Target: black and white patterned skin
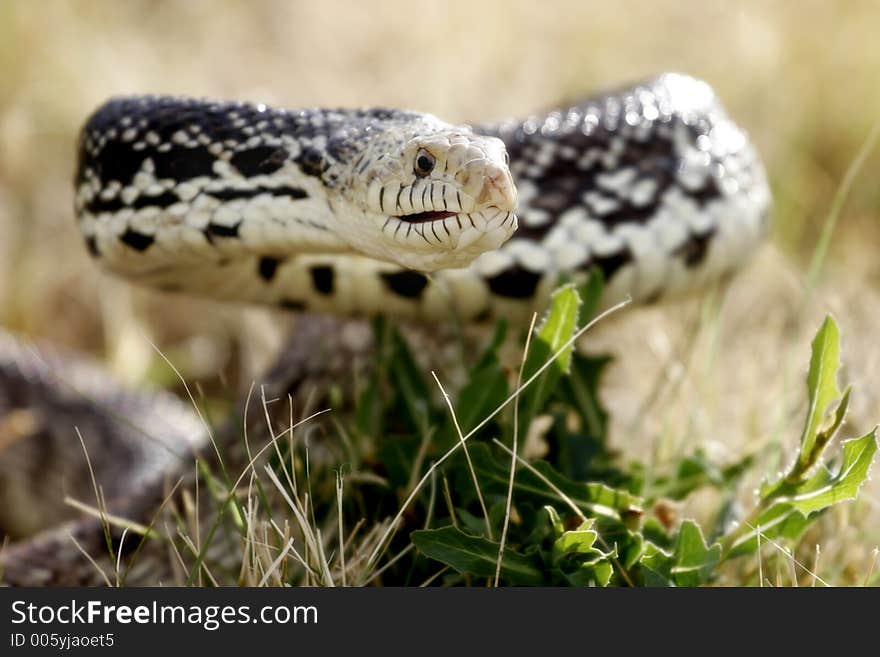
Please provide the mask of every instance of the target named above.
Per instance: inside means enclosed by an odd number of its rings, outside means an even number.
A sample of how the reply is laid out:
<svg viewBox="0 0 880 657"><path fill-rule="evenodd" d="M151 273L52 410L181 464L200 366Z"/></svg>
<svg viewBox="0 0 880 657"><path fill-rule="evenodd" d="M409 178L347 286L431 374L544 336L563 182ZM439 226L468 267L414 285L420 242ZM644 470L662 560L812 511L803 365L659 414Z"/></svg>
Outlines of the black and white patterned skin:
<svg viewBox="0 0 880 657"><path fill-rule="evenodd" d="M247 266L241 281L252 285L236 292L232 298L279 302L278 286L266 286L266 262L306 253L357 254L426 271L467 265L482 252L498 247L515 231L515 188L508 169L503 143L498 138L476 135L466 126L452 126L430 115L390 110L275 110L265 106L170 97L147 96L113 99L100 108L83 129L77 178L76 208L89 249L112 271L146 283L175 285L189 291L227 297L214 278L228 279L237 266Z"/></svg>
<svg viewBox="0 0 880 657"><path fill-rule="evenodd" d="M110 252L113 271L151 285L227 299L268 303L290 308L351 315L380 313L436 319L456 315L465 320L503 315L523 316L540 307L562 276L576 279L595 266L605 274L607 304L628 296L643 303L697 289L737 268L753 253L766 231L770 195L763 168L746 135L729 118L706 83L680 74L666 74L637 85L519 121L476 126L473 132L503 140L518 193L519 227L501 247L487 249L467 267L424 272L340 250L333 229L328 230L326 188L342 184L332 165L358 153L352 145L381 123L422 126L425 115L391 110L278 112L256 105L228 105L164 98L134 100L99 114L85 129L78 178L78 207L90 251L106 264ZM162 226L176 223L175 213L204 214L195 204L208 197L214 212L189 236L170 237L181 244L159 243ZM258 203L271 210L277 249L249 245L248 225ZM417 243L441 242L443 228L434 222L399 224ZM138 270L138 259L165 248L181 265ZM301 175L297 184L275 177L289 161ZM125 129L143 128L130 142L121 140ZM326 138L331 123L344 138ZM92 148L100 141L104 148L94 157ZM190 183L206 180L200 193ZM112 232L95 229L113 224Z"/></svg>

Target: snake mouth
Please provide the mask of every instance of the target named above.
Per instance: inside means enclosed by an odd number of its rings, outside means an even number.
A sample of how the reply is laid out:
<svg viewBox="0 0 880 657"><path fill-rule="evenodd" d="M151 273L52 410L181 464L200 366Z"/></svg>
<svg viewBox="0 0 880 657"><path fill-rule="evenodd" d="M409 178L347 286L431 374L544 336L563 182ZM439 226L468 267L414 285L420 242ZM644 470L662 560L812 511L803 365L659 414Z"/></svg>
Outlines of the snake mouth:
<svg viewBox="0 0 880 657"><path fill-rule="evenodd" d="M405 222L415 224L425 223L444 219L458 215L457 213L448 211L425 211L427 212L422 212L405 215L400 215L395 218Z"/></svg>

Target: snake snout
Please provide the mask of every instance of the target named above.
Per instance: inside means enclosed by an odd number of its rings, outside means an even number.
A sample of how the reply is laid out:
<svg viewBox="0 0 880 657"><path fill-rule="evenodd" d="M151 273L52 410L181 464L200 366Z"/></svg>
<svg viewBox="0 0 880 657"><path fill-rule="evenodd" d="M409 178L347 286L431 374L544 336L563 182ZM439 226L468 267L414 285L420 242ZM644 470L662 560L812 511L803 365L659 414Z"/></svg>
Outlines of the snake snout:
<svg viewBox="0 0 880 657"><path fill-rule="evenodd" d="M496 207L506 212L515 212L517 201L516 188L509 170L506 166L489 161L484 160L479 162L474 162L468 167L463 185L464 191L473 199L477 209L488 207Z"/></svg>
<svg viewBox="0 0 880 657"><path fill-rule="evenodd" d="M508 168L491 165L487 169L482 182L482 187L476 197L477 203L481 206L493 206L507 212L515 212L517 203L517 191Z"/></svg>

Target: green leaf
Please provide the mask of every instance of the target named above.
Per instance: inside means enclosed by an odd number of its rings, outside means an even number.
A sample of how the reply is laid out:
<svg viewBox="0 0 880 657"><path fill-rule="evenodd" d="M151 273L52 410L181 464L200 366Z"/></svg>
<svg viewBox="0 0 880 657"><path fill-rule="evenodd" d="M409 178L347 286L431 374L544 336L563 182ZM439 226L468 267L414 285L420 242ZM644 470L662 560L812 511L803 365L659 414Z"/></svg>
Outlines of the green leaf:
<svg viewBox="0 0 880 657"><path fill-rule="evenodd" d="M648 587L655 588L672 586L672 581L661 573L654 569L643 564L641 566L641 571L643 579L643 586Z"/></svg>
<svg viewBox="0 0 880 657"><path fill-rule="evenodd" d="M846 441L842 444L843 452L843 462L837 474L833 476L823 468L800 486L790 491L789 497L782 497L778 501L787 502L803 514L806 515L842 501L855 499L861 486L867 478L877 449L876 427L863 437Z"/></svg>
<svg viewBox="0 0 880 657"><path fill-rule="evenodd" d="M508 397L508 384L507 379L498 362L489 361L481 368L471 373L469 379L457 395L456 414L462 432L466 434L481 421L499 406ZM450 417L446 432L447 439L457 443L459 439Z"/></svg>
<svg viewBox="0 0 880 657"><path fill-rule="evenodd" d="M708 581L715 567L720 560L722 548L720 544L716 543L709 547L706 543L700 528L693 520L685 520L681 526L674 556L676 561L671 570L672 580L679 586L696 586Z"/></svg>
<svg viewBox="0 0 880 657"><path fill-rule="evenodd" d="M643 577L645 586L654 587L664 587L675 586L672 579L671 570L675 563L672 553L665 550L650 542L646 542L645 547L644 554L640 562L639 567Z"/></svg>
<svg viewBox="0 0 880 657"><path fill-rule="evenodd" d="M595 584L606 587L613 573L613 567L609 560L616 555L613 553L607 554L594 546L598 538L598 532L593 529L594 519L588 519L575 530L563 531L554 542L551 551L551 562L553 567L567 583L576 586ZM562 528L554 521L554 529L557 533Z"/></svg>
<svg viewBox="0 0 880 657"><path fill-rule="evenodd" d="M542 506L549 503L558 508L567 508L566 497L588 516L602 516L623 522L622 515L641 512L641 498L623 490L615 489L600 483L585 483L572 481L557 471L548 462L538 461L532 465L540 476L525 468L517 471L514 483L514 496L518 503L531 498ZM495 457L486 444L476 444L469 447L474 468L484 490L498 494L506 494L509 476L509 463Z"/></svg>
<svg viewBox="0 0 880 657"><path fill-rule="evenodd" d="M394 385L394 389L399 393L404 411L412 426L416 428L422 436L429 432L430 422L428 399L430 399L428 387L421 369L416 363L406 342L397 330L393 330L391 338L393 350L389 369Z"/></svg>
<svg viewBox="0 0 880 657"><path fill-rule="evenodd" d="M809 516L842 501L855 499L860 488L867 478L878 448L875 428L863 437L846 441L842 444L843 454L842 463L836 474L832 475L824 468L819 469L811 478L796 485L786 484L776 488L769 507L759 515L757 519L744 526L728 538L726 556L731 557L753 552L757 547L757 534L760 529L762 540L785 538L796 540L810 522Z"/></svg>
<svg viewBox="0 0 880 657"><path fill-rule="evenodd" d="M558 513L555 508L549 505L544 505L544 509L548 515L552 527L554 531L554 535L558 538L564 533L564 526Z"/></svg>
<svg viewBox="0 0 880 657"><path fill-rule="evenodd" d="M533 337L523 370L523 381L527 381L552 358L554 363L545 369L524 391L520 400L520 430L523 435L533 419L542 409L552 393L561 377L569 372L574 345L570 344L566 349L562 348L572 337L577 328L578 315L581 302L577 289L573 285L569 284L557 289L552 295L550 308L540 326Z"/></svg>
<svg viewBox="0 0 880 657"><path fill-rule="evenodd" d="M677 500L682 499L695 490L707 486L711 486L718 489L727 489L732 487L752 465L754 461L754 454L747 454L737 461L722 467L711 461L703 449L697 449L693 454L686 456L679 462L673 475L669 476L657 476L651 483L651 498L658 498L662 497Z"/></svg>
<svg viewBox="0 0 880 657"><path fill-rule="evenodd" d="M754 553L757 549L758 543L757 534L760 529L762 543L772 540L786 539L791 540L797 539L810 523L811 519L798 512L795 508L787 504L774 504L760 514L756 522L746 524L725 537L725 545L724 558L727 559Z"/></svg>
<svg viewBox="0 0 880 657"><path fill-rule="evenodd" d="M494 578L499 551L499 544L484 538L468 535L453 526L448 526L437 529L418 530L411 533L411 539L421 553L427 556L450 566L460 573L465 573L480 577ZM507 547L502 561L501 576L506 584L535 586L545 583L544 571L535 564L534 560Z"/></svg>
<svg viewBox="0 0 880 657"><path fill-rule="evenodd" d="M812 353L807 382L809 402L809 409L801 440L799 462L804 466L816 461L814 451L820 427L832 403L841 397L837 384L837 373L839 366L839 329L830 314L824 320L811 345Z"/></svg>
<svg viewBox="0 0 880 657"><path fill-rule="evenodd" d="M370 375L369 383L362 387L355 406L354 424L359 434L363 436L373 436L381 433L382 407L382 401L380 393L379 376L375 372ZM343 404L337 404L331 407L338 407Z"/></svg>
<svg viewBox="0 0 880 657"><path fill-rule="evenodd" d="M612 362L612 357L606 355L595 357L574 353L570 374L562 380L560 387L563 395L569 406L576 410L581 419L584 432L604 444L606 439L607 431L608 414L602 404L598 394L600 379L608 364Z"/></svg>
<svg viewBox="0 0 880 657"><path fill-rule="evenodd" d="M548 355L552 355L561 349L571 338L577 328L578 313L581 306L581 298L576 288L572 285L567 285L558 289L552 294L550 308L537 331L537 341L546 345L549 350ZM574 344L571 344L555 358L556 367L547 368L549 370L555 370L559 373L568 373ZM540 360L534 357L527 360L525 370L526 376L530 376L546 362L546 358Z"/></svg>
<svg viewBox="0 0 880 657"><path fill-rule="evenodd" d="M660 586L674 584L678 586L697 586L708 581L721 558L722 546L718 543L708 546L698 525L692 520L685 520L680 527L674 549L671 554L651 543L645 544L645 556L641 559L646 586Z"/></svg>
<svg viewBox="0 0 880 657"><path fill-rule="evenodd" d="M507 323L505 319L501 317L496 324L491 339L483 352L471 368L471 374L483 368L492 363L498 363L498 350L504 342L506 335L507 327Z"/></svg>
<svg viewBox="0 0 880 657"><path fill-rule="evenodd" d="M375 456L376 462L381 464L384 476L392 490L409 485L423 439L413 434L406 435L395 435L393 440L382 440L377 446L377 451Z"/></svg>
<svg viewBox="0 0 880 657"><path fill-rule="evenodd" d="M593 584L603 587L607 586L613 573L613 566L609 559L603 558L598 558L594 560L582 563L577 569L571 572L564 573L564 577L568 584L575 586L587 586Z"/></svg>
<svg viewBox="0 0 880 657"><path fill-rule="evenodd" d="M810 368L807 379L809 407L798 456L787 472L776 481L762 485L759 506L740 524L722 538L725 557L739 556L757 550L759 538L769 540L798 538L811 521L814 514L842 501L855 499L861 486L867 478L877 449L876 428L864 436L842 443L842 462L835 475L821 462L823 454L844 421L851 390L848 386L841 396L837 383L837 371L839 367L839 332L832 318L828 315L813 340ZM838 398L838 403L833 414L829 411Z"/></svg>
<svg viewBox="0 0 880 657"><path fill-rule="evenodd" d="M473 536L485 536L486 532L486 521L483 515L478 516L471 513L466 509L462 508L456 508L457 523L465 532Z"/></svg>
<svg viewBox="0 0 880 657"><path fill-rule="evenodd" d="M597 267L593 267L590 271L587 280L578 287L578 291L582 300L582 304L579 312L578 323L579 326L584 326L596 316L599 310L602 294L604 290L604 275L601 269Z"/></svg>
<svg viewBox="0 0 880 657"><path fill-rule="evenodd" d="M571 553L584 554L592 554L600 551L592 547L598 538L598 534L592 527L594 520L589 519L580 525L578 529L574 530L565 531L558 537L554 543L553 549L555 554L562 555Z"/></svg>

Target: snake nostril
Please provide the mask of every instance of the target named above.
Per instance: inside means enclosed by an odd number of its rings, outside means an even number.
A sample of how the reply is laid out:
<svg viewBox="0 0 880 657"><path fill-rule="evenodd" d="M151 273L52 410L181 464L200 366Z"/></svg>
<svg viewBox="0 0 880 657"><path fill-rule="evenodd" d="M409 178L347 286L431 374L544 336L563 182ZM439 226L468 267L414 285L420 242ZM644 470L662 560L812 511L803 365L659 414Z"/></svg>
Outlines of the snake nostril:
<svg viewBox="0 0 880 657"><path fill-rule="evenodd" d="M482 187L476 199L479 205L494 205L505 211L514 211L517 201L516 190L511 177L507 171L499 167L494 167L484 176Z"/></svg>

